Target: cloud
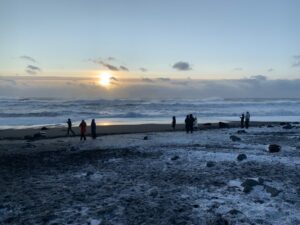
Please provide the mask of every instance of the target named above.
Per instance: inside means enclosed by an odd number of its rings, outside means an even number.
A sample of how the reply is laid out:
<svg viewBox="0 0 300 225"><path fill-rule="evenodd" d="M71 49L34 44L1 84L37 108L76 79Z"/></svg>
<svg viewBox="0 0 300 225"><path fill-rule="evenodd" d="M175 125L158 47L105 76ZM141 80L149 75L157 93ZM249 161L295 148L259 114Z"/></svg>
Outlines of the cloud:
<svg viewBox="0 0 300 225"><path fill-rule="evenodd" d="M157 80L165 82L171 81L171 79L169 78L159 77L161 78L157 78Z"/></svg>
<svg viewBox="0 0 300 225"><path fill-rule="evenodd" d="M119 69L115 66L111 64L107 63L100 59L89 59L87 60L95 64L101 65L112 71L119 71Z"/></svg>
<svg viewBox="0 0 300 225"><path fill-rule="evenodd" d="M126 71L130 71L129 70L128 68L124 66L120 66L120 70Z"/></svg>
<svg viewBox="0 0 300 225"><path fill-rule="evenodd" d="M150 83L154 83L154 80L153 80L149 78L143 78L141 79L143 82Z"/></svg>
<svg viewBox="0 0 300 225"><path fill-rule="evenodd" d="M34 63L38 62L33 58L32 57L25 55L23 55L18 58L29 61Z"/></svg>
<svg viewBox="0 0 300 225"><path fill-rule="evenodd" d="M267 80L267 77L263 75L253 75L255 76L251 76L250 79L259 80L263 81Z"/></svg>
<svg viewBox="0 0 300 225"><path fill-rule="evenodd" d="M293 62L292 67L300 67L300 55L295 55L294 57L293 55L294 63Z"/></svg>
<svg viewBox="0 0 300 225"><path fill-rule="evenodd" d="M115 60L115 57L107 57L108 62L109 61L111 61Z"/></svg>
<svg viewBox="0 0 300 225"><path fill-rule="evenodd" d="M266 71L270 72L273 72L274 70L275 69L271 68Z"/></svg>
<svg viewBox="0 0 300 225"><path fill-rule="evenodd" d="M175 69L176 69L180 71L187 71L192 69L189 63L181 61L180 61L176 63L171 67Z"/></svg>
<svg viewBox="0 0 300 225"><path fill-rule="evenodd" d="M117 81L119 80L115 77L110 77L110 80Z"/></svg>
<svg viewBox="0 0 300 225"><path fill-rule="evenodd" d="M242 71L244 69L240 67L237 67L233 69L236 71Z"/></svg>
<svg viewBox="0 0 300 225"><path fill-rule="evenodd" d="M39 67L31 65L28 65L26 68L26 72L29 74L34 75L38 73L39 72L41 72L41 69Z"/></svg>
<svg viewBox="0 0 300 225"><path fill-rule="evenodd" d="M140 71L145 72L149 71L145 68L142 67L141 66Z"/></svg>

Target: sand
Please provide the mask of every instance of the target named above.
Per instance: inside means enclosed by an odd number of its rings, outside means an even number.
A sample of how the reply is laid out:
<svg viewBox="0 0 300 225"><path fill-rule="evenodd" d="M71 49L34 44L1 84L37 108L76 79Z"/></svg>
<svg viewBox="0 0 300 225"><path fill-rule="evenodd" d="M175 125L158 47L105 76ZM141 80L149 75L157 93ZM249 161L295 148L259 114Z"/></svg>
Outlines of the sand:
<svg viewBox="0 0 300 225"><path fill-rule="evenodd" d="M36 140L23 140L24 135L33 135L38 129L1 131L0 150L0 224L129 224L171 224L234 224L295 225L300 223L300 128L299 124L292 124L292 128L286 129L277 123L269 124L261 124L242 133L239 128L221 129L210 129L214 124L192 134L187 134L183 131L171 132L168 125L113 126L107 127L99 127L99 137L95 140L79 141L78 137L64 137L65 128L58 128L47 130L47 138ZM269 153L266 146L271 143L280 145L282 149L277 153ZM243 185L247 180L256 183L248 192ZM248 158L238 162L237 156L242 153ZM229 138L233 135L239 137L240 141L233 141Z"/></svg>

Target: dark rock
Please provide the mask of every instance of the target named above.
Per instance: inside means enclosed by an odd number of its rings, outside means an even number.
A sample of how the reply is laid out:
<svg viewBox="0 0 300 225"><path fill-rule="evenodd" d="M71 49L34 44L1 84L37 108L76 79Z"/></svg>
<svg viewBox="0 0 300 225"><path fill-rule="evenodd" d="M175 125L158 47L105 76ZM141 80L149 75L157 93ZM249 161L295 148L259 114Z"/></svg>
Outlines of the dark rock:
<svg viewBox="0 0 300 225"><path fill-rule="evenodd" d="M46 127L42 127L41 130L48 130L48 128Z"/></svg>
<svg viewBox="0 0 300 225"><path fill-rule="evenodd" d="M219 128L229 128L229 124L228 123L220 122L219 123Z"/></svg>
<svg viewBox="0 0 300 225"><path fill-rule="evenodd" d="M286 122L281 122L280 124L281 126L289 124Z"/></svg>
<svg viewBox="0 0 300 225"><path fill-rule="evenodd" d="M193 207L195 208L199 208L199 205L198 204L194 204Z"/></svg>
<svg viewBox="0 0 300 225"><path fill-rule="evenodd" d="M94 173L90 171L89 170L86 174L87 177L93 175Z"/></svg>
<svg viewBox="0 0 300 225"><path fill-rule="evenodd" d="M269 128L275 127L274 126L270 124L266 126L268 127Z"/></svg>
<svg viewBox="0 0 300 225"><path fill-rule="evenodd" d="M238 129L237 134L245 134L248 133L244 130L239 130Z"/></svg>
<svg viewBox="0 0 300 225"><path fill-rule="evenodd" d="M208 161L206 164L207 167L212 167L216 165L215 162L211 161Z"/></svg>
<svg viewBox="0 0 300 225"><path fill-rule="evenodd" d="M232 135L231 134L230 139L235 142L236 141L241 141L241 138L238 137L234 135Z"/></svg>
<svg viewBox="0 0 300 225"><path fill-rule="evenodd" d="M293 124L300 124L299 122L293 122Z"/></svg>
<svg viewBox="0 0 300 225"><path fill-rule="evenodd" d="M218 216L212 221L208 223L211 225L229 225L229 222L225 219L221 217L223 216Z"/></svg>
<svg viewBox="0 0 300 225"><path fill-rule="evenodd" d="M228 213L232 215L235 215L243 213L242 212L236 209L231 209L231 210L226 213Z"/></svg>
<svg viewBox="0 0 300 225"><path fill-rule="evenodd" d="M268 147L269 152L272 153L279 152L281 150L281 146L280 146L276 144L270 144Z"/></svg>
<svg viewBox="0 0 300 225"><path fill-rule="evenodd" d="M70 151L74 151L79 150L75 147L73 145L70 149Z"/></svg>
<svg viewBox="0 0 300 225"><path fill-rule="evenodd" d="M248 193L252 191L254 186L260 185L261 184L257 181L253 179L247 179L240 185L245 188L243 190L244 193Z"/></svg>
<svg viewBox="0 0 300 225"><path fill-rule="evenodd" d="M239 161L242 161L246 159L247 159L247 158L246 154L239 154L237 157L238 162Z"/></svg>
<svg viewBox="0 0 300 225"><path fill-rule="evenodd" d="M175 160L179 159L179 156L175 155L177 156L173 156L171 159L171 160Z"/></svg>
<svg viewBox="0 0 300 225"><path fill-rule="evenodd" d="M204 123L203 126L211 126L213 124L209 123Z"/></svg>
<svg viewBox="0 0 300 225"><path fill-rule="evenodd" d="M266 192L270 193L271 195L271 197L275 197L282 191L275 189L277 188L270 187L272 186L265 185L265 188Z"/></svg>
<svg viewBox="0 0 300 225"><path fill-rule="evenodd" d="M144 140L148 140L148 136L146 136L142 139Z"/></svg>
<svg viewBox="0 0 300 225"><path fill-rule="evenodd" d="M282 127L284 129L292 129L294 127L290 124L288 124Z"/></svg>

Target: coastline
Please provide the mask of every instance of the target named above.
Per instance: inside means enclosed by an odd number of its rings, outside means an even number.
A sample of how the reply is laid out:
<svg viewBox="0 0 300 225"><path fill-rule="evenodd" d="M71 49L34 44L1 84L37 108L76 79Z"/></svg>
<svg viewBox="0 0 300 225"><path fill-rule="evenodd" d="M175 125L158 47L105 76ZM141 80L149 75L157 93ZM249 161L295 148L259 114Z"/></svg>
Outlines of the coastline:
<svg viewBox="0 0 300 225"><path fill-rule="evenodd" d="M6 129L0 130L0 139L5 140L18 140L27 139L36 134L41 133L42 135L37 139L50 139L54 138L67 137L67 127L66 126L62 127L46 127L46 130L37 127L33 128L15 129ZM137 133L160 132L164 132L173 131L170 124L158 124L150 123L148 124L126 125L97 125L97 135L100 136L106 135L129 134ZM219 129L219 123L198 123L198 130ZM256 127L272 125L278 125L282 122L270 122L254 121L249 125L252 127ZM240 123L236 121L232 121L227 123L230 128L239 128ZM182 131L185 129L185 125L181 123L176 125L176 131ZM73 129L76 135L74 136L79 136L79 127L74 126ZM90 126L88 126L86 135L90 137ZM287 121L283 123L288 123ZM295 123L294 121L290 123Z"/></svg>

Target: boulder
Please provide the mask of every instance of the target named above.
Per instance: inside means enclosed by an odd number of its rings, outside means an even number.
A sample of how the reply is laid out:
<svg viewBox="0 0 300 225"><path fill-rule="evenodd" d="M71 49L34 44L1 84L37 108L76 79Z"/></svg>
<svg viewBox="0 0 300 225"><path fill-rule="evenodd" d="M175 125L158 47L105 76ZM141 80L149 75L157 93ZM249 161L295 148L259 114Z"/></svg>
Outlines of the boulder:
<svg viewBox="0 0 300 225"><path fill-rule="evenodd" d="M42 127L41 130L48 130L48 128L46 127Z"/></svg>
<svg viewBox="0 0 300 225"><path fill-rule="evenodd" d="M143 140L148 140L148 136L144 136Z"/></svg>
<svg viewBox="0 0 300 225"><path fill-rule="evenodd" d="M229 128L229 124L228 123L220 122L219 123L219 128Z"/></svg>
<svg viewBox="0 0 300 225"><path fill-rule="evenodd" d="M253 187L258 185L262 185L263 183L262 184L263 180L261 178L261 180L259 179L258 181L254 179L247 179L240 185L244 188L243 191L245 193L250 193L253 189Z"/></svg>
<svg viewBox="0 0 300 225"><path fill-rule="evenodd" d="M241 141L241 138L238 137L234 135L232 135L231 134L230 139L235 142L236 141Z"/></svg>
<svg viewBox="0 0 300 225"><path fill-rule="evenodd" d="M179 156L175 155L177 156L174 156L170 159L174 161L175 160L179 159Z"/></svg>
<svg viewBox="0 0 300 225"><path fill-rule="evenodd" d="M203 126L211 126L213 124L209 123L204 123Z"/></svg>
<svg viewBox="0 0 300 225"><path fill-rule="evenodd" d="M239 154L237 157L238 162L239 161L242 161L246 159L247 159L247 158L246 154Z"/></svg>
<svg viewBox="0 0 300 225"><path fill-rule="evenodd" d="M268 147L268 151L271 153L275 153L280 151L281 150L281 146L280 146L276 144L270 144Z"/></svg>
<svg viewBox="0 0 300 225"><path fill-rule="evenodd" d="M294 127L290 124L288 124L282 127L284 129L292 129Z"/></svg>
<svg viewBox="0 0 300 225"><path fill-rule="evenodd" d="M266 126L268 127L269 128L275 127L274 126L270 124Z"/></svg>
<svg viewBox="0 0 300 225"><path fill-rule="evenodd" d="M265 188L266 192L270 193L271 195L271 197L275 197L282 191L275 189L277 188L270 187L272 186L265 185Z"/></svg>
<svg viewBox="0 0 300 225"><path fill-rule="evenodd" d="M245 134L248 133L244 130L239 130L238 129L237 134Z"/></svg>
<svg viewBox="0 0 300 225"><path fill-rule="evenodd" d="M215 162L212 161L208 161L206 164L207 167L211 167L215 166Z"/></svg>

